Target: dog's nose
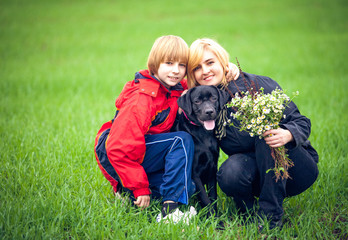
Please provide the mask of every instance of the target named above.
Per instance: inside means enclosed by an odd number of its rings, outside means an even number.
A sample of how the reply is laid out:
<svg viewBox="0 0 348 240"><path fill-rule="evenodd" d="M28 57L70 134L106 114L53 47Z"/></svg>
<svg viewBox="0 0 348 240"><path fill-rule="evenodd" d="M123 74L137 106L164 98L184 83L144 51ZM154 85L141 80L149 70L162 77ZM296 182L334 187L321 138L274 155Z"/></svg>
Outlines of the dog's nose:
<svg viewBox="0 0 348 240"><path fill-rule="evenodd" d="M206 115L210 115L213 114L214 110L213 112L213 109L206 109L205 113Z"/></svg>

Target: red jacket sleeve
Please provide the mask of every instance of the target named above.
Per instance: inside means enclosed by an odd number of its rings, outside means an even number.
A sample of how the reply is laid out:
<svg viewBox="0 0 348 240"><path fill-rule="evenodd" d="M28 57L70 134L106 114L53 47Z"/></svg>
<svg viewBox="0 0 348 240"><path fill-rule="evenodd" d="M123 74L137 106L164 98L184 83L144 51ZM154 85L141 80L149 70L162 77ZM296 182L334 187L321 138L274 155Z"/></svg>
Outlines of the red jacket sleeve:
<svg viewBox="0 0 348 240"><path fill-rule="evenodd" d="M151 121L151 97L144 94L134 94L126 99L125 99L119 112L112 125L106 144L106 150L110 161L119 176L123 186L132 191L135 198L141 195L149 195L151 193L147 176L141 164L146 151L145 140L144 136L150 127Z"/></svg>
<svg viewBox="0 0 348 240"><path fill-rule="evenodd" d="M186 90L188 89L187 79L184 79L180 82L181 84L185 91Z"/></svg>

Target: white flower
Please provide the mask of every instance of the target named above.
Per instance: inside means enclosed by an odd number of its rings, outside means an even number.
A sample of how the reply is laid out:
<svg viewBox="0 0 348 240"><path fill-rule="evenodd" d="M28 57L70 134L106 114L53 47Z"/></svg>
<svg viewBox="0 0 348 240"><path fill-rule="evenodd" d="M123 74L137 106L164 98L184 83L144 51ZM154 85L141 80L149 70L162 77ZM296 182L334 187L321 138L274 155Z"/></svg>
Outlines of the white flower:
<svg viewBox="0 0 348 240"><path fill-rule="evenodd" d="M279 123L280 119L285 118L284 110L286 106L288 106L290 100L287 96L283 91L284 90L276 89L270 93L266 94L261 89L257 94L253 95L249 92L236 93L235 96L227 106L237 110L233 114L231 113L230 119L234 118L238 120L240 124L240 129L248 132L251 137L258 136L262 137L262 132L270 130L279 127ZM226 124L231 122L229 119Z"/></svg>
<svg viewBox="0 0 348 240"><path fill-rule="evenodd" d="M270 109L266 108L264 108L263 111L263 113L268 114L270 113Z"/></svg>

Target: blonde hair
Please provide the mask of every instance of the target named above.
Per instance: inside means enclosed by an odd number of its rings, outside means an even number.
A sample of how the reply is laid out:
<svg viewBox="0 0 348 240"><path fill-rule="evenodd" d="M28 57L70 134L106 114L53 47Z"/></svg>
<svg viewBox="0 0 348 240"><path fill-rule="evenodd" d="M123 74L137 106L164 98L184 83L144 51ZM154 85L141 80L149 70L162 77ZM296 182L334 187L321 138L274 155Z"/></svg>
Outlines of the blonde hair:
<svg viewBox="0 0 348 240"><path fill-rule="evenodd" d="M227 72L225 67L228 67L229 61L229 55L225 49L219 44L215 41L207 38L198 39L193 42L190 47L189 54L189 58L187 66L188 87L191 88L199 85L195 78L194 73L195 69L201 62L203 58L204 52L206 50L210 50L216 56L222 67L225 74ZM222 85L225 86L228 84L224 73L223 78L221 82Z"/></svg>
<svg viewBox="0 0 348 240"><path fill-rule="evenodd" d="M188 61L189 49L187 44L181 37L170 35L166 35L168 36L163 36L156 39L149 54L147 65L148 65L148 69L151 75L156 75L160 64L166 61L176 61L182 63L186 65Z"/></svg>

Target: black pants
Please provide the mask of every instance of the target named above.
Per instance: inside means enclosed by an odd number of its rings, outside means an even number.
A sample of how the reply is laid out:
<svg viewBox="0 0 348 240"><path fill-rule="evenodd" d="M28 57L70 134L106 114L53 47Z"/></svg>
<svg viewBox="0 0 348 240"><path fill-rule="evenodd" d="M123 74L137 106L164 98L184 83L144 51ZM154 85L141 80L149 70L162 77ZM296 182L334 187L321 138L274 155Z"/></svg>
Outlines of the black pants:
<svg viewBox="0 0 348 240"><path fill-rule="evenodd" d="M237 206L241 212L252 210L256 202L255 197L259 197L259 214L264 215L274 220L280 220L283 214L283 209L282 205L285 197L296 195L304 191L314 183L318 175L318 169L317 164L318 160L316 151L310 145L306 148L302 146L288 149L289 158L294 162L294 166L289 169L289 174L291 179L275 181L274 171L265 172L269 169L274 168L274 161L270 153L270 148L263 139L253 138L255 146L254 151L250 153L246 153L232 154L221 166L218 172L217 177L218 183L223 192L228 196L232 196Z"/></svg>

